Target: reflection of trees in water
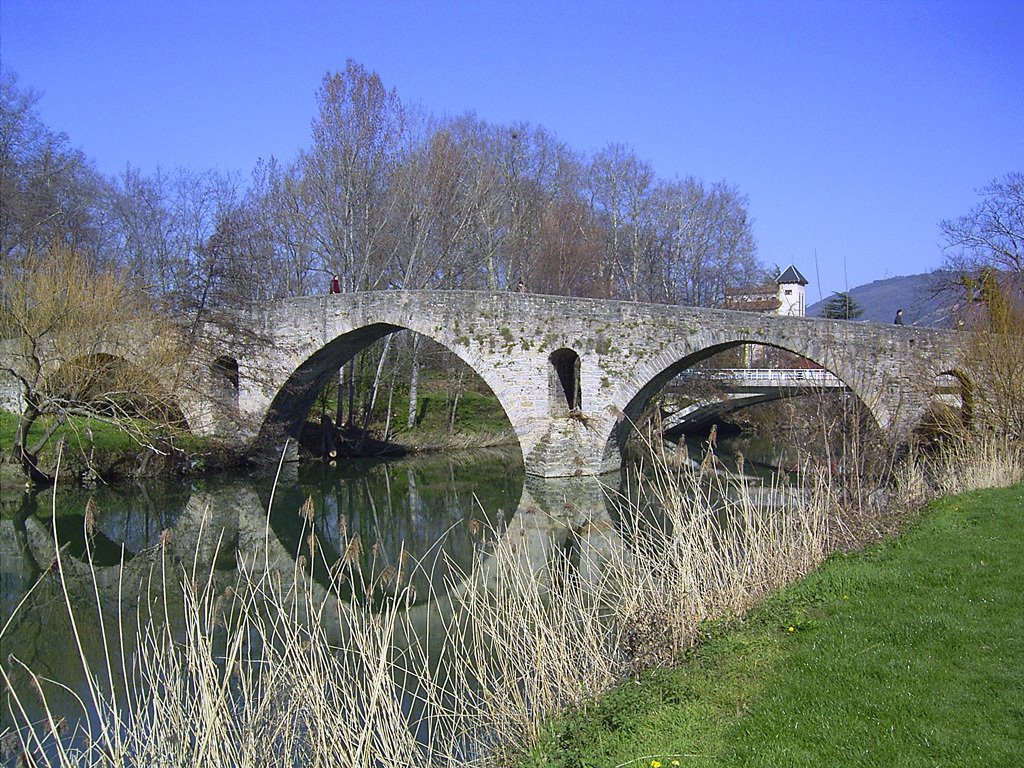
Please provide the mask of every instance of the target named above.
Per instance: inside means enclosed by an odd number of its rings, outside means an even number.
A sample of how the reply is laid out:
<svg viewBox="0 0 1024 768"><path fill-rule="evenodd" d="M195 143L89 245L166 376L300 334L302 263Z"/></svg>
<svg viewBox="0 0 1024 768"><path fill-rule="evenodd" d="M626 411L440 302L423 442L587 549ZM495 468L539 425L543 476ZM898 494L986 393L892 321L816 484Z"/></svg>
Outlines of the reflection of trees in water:
<svg viewBox="0 0 1024 768"><path fill-rule="evenodd" d="M317 557L313 561L313 576L326 586L331 583L330 570L338 560L357 555L365 582L377 581L388 569L397 570L404 557L407 574L409 560L419 565L411 574L419 600L443 588L442 579L450 563L467 569L477 545L470 522L475 519L490 527L499 529L518 503L523 478L521 467L510 466L508 455L499 452L494 457L478 456L474 462L417 459L397 462L350 461L337 468L322 464L300 466L294 478L276 488L270 524L286 550L298 556L311 554L309 530L300 510L307 499L312 499L312 525L315 532ZM359 543L357 553L352 547L353 540Z"/></svg>
<svg viewBox="0 0 1024 768"><path fill-rule="evenodd" d="M453 461L441 456L389 464L350 462L339 468L316 465L290 467L276 490L270 535L266 536L266 508L271 482L224 476L199 481L190 489L143 486L58 490L56 527L51 522L52 496L26 493L16 513L0 522L0 589L0 628L15 616L0 639L0 661L20 691L30 690L26 675L7 658L12 653L35 673L62 682L81 695L85 693L83 673L55 559L55 540L61 548L65 579L82 647L91 659L119 658L122 651L114 634L107 634L105 651L102 627L125 627L130 669L135 628L151 620L159 627L167 616L180 617L185 609L181 580L209 578L218 595L237 579L236 558L241 557L290 576L307 543L299 510L306 498L313 497L313 524L317 536L322 586L330 583L327 571L348 537L358 533L369 571L397 562L403 547L427 567L446 558L468 567L475 545L468 523L474 517L499 528L519 501L523 471L506 454L478 455L471 461ZM51 710L75 723L83 714L73 695L51 686ZM431 595L426 573L415 575L421 600ZM87 525L86 505L92 499L95 521ZM5 702L0 701L2 724L10 723Z"/></svg>

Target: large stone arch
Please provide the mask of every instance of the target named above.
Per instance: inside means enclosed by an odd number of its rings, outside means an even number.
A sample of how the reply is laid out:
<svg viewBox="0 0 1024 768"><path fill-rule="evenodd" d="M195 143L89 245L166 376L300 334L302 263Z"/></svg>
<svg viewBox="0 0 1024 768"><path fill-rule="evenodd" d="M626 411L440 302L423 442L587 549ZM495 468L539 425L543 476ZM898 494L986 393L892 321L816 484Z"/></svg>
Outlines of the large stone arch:
<svg viewBox="0 0 1024 768"><path fill-rule="evenodd" d="M828 335L818 337L777 339L768 335L738 334L731 329L717 330L703 329L687 338L668 344L660 354L641 361L634 371L613 396L614 405L619 414L606 439L601 463L610 468L620 461L623 447L651 400L673 378L681 372L718 353L746 344L763 345L798 355L820 366L838 378L867 409L881 429L899 439L903 438L908 429L918 423L927 405L927 397L904 397L903 387L896 385L896 376L890 377L846 353L844 346L831 344ZM891 398L895 392L896 402Z"/></svg>
<svg viewBox="0 0 1024 768"><path fill-rule="evenodd" d="M411 322L384 312L378 315L378 319L348 330L343 330L299 362L277 389L262 419L257 438L257 445L279 449L284 437L296 438L319 393L339 368L375 342L393 333L404 330L419 334L447 349L478 375L496 396L511 424L515 410L507 395L506 382L496 377L492 366L484 365L476 354L453 334L420 322ZM513 423L513 431L519 440L519 432Z"/></svg>

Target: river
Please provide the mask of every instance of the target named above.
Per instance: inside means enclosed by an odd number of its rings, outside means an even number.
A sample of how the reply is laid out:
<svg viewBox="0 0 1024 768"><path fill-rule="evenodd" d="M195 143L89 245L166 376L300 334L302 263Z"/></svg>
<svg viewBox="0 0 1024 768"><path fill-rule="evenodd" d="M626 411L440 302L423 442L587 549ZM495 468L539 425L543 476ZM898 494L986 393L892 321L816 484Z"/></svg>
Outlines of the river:
<svg viewBox="0 0 1024 768"><path fill-rule="evenodd" d="M557 537L561 519L603 513L601 485L593 478L525 482L520 453L514 449L489 449L420 456L393 461L347 460L336 466L318 462L291 464L247 473L185 478L179 483L141 483L90 488L63 487L38 493L6 494L0 526L0 661L22 694L29 689L24 669L68 687L47 686L49 710L73 723L82 717L88 690L78 657L79 644L92 659L103 657L104 625L109 628L149 621L157 596L176 604L182 597L160 587L166 563L231 584L240 558L264 557L282 571L311 562L313 578L324 589L348 598L352 585L339 586L331 580L331 565L346 556L345 543L358 535L361 571L370 583L398 563L411 561L417 567L406 569L419 605L443 593L453 573L466 569L488 532L501 532L516 514L526 515L533 539ZM74 626L69 618L55 560L58 546L71 602L76 606ZM35 695L23 695L31 721L43 716ZM12 724L5 690L0 705L0 730ZM311 522L320 556L307 559Z"/></svg>
<svg viewBox="0 0 1024 768"><path fill-rule="evenodd" d="M335 466L319 462L292 464L247 473L185 478L177 483L141 483L7 495L0 524L0 660L19 694L28 720L39 722L44 713L28 682L27 670L61 685L45 685L49 712L74 724L91 715L86 681L79 658L79 646L92 659L131 657L134 627L153 620L160 611L181 612L184 597L163 574L169 563L179 572L218 582L220 591L236 580L239 560L262 558L270 568L289 575L296 566L307 569L323 594L349 599L353 584L337 582L334 564L353 555L350 544L356 538L364 584L388 585L388 571L404 573L424 624L488 539L514 527L526 557L544 558L566 546L574 530L616 519L614 501L626 487L619 476L548 479L525 477L518 450L490 449L426 455L391 461L347 460ZM0 732L13 724L6 689L0 699ZM127 627L128 647L120 647L111 635L114 627ZM386 590L357 599L388 599ZM59 579L56 564L58 547L65 580ZM72 623L65 604L75 605ZM310 558L313 533L317 555Z"/></svg>

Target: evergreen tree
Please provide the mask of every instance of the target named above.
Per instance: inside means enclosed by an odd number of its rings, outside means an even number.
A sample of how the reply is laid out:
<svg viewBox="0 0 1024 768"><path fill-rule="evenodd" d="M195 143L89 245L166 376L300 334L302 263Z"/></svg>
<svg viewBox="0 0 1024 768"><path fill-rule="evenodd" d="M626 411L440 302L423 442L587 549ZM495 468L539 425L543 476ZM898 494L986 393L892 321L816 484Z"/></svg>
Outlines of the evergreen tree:
<svg viewBox="0 0 1024 768"><path fill-rule="evenodd" d="M829 319L852 320L856 320L863 314L864 310L850 296L848 292L836 292L828 301L821 310L821 317Z"/></svg>

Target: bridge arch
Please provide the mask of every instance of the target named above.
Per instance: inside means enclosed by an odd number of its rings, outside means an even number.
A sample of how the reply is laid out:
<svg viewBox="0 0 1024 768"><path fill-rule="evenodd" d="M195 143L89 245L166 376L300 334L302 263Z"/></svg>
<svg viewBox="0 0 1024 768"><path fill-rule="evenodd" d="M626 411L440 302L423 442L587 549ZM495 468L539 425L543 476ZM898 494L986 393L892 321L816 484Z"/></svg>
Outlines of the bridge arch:
<svg viewBox="0 0 1024 768"><path fill-rule="evenodd" d="M703 331L688 339L669 344L661 354L640 364L635 373L618 392L616 404L622 415L612 426L604 447L603 462L608 468L620 461L625 444L654 397L676 376L700 362L720 353L745 345L759 345L797 355L819 366L839 379L870 413L878 426L883 430L893 427L897 415L879 391L884 384L864 375L854 360L847 360L830 349L826 339L804 344L786 340L718 332ZM917 407L911 419L915 425L923 413L923 407Z"/></svg>
<svg viewBox="0 0 1024 768"><path fill-rule="evenodd" d="M511 425L514 410L506 395L501 381L495 378L491 367L484 365L463 345L448 334L397 318L381 319L355 328L343 329L303 359L288 373L272 398L259 429L257 445L279 447L284 437L297 438L317 396L340 368L374 343L398 331L409 331L430 340L448 350L478 376L494 394Z"/></svg>

